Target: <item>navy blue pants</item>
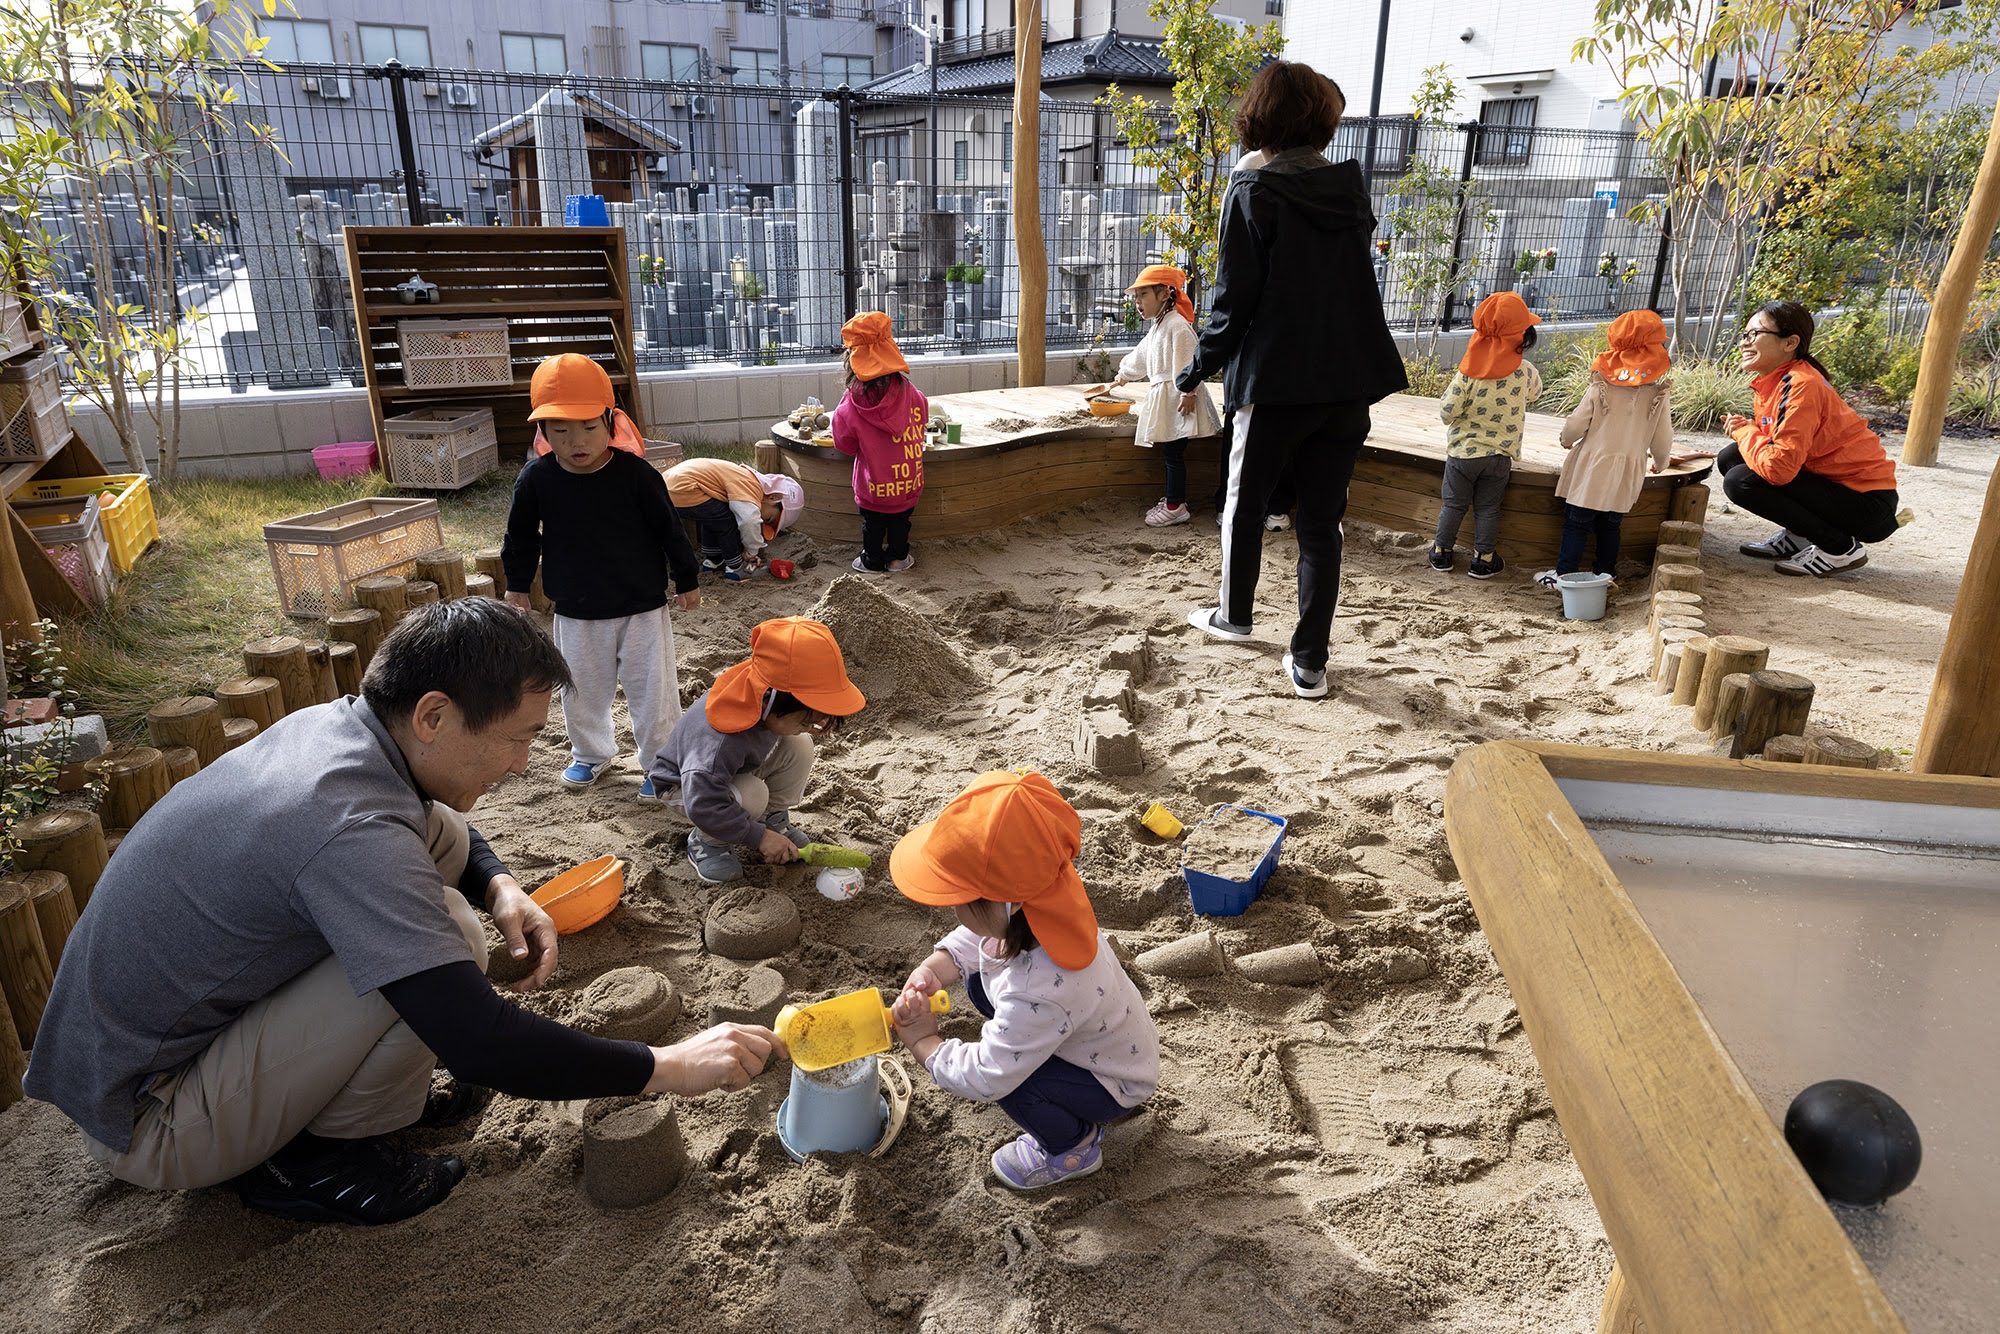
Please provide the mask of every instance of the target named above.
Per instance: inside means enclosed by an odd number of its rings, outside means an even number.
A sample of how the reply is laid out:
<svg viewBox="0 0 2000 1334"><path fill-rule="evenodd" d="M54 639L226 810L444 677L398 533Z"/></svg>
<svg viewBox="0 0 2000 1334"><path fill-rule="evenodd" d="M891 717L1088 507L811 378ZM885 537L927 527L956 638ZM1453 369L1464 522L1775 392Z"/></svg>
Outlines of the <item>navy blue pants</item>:
<svg viewBox="0 0 2000 1334"><path fill-rule="evenodd" d="M1564 522L1555 569L1558 574L1575 573L1581 568L1584 548L1591 535L1595 534L1596 546L1593 572L1615 575L1621 539L1623 514L1615 511L1599 511L1566 504Z"/></svg>
<svg viewBox="0 0 2000 1334"><path fill-rule="evenodd" d="M718 565L743 555L742 539L735 515L725 500L709 499L693 507L675 506L678 518L696 522L702 557Z"/></svg>
<svg viewBox="0 0 2000 1334"><path fill-rule="evenodd" d="M1165 498L1170 505L1182 505L1186 503L1187 470L1185 461L1188 441L1183 439L1158 442L1158 446L1164 466L1165 478Z"/></svg>
<svg viewBox="0 0 2000 1334"><path fill-rule="evenodd" d="M905 560L909 555L909 536L914 506L907 509L891 512L861 508L863 549L861 558L865 568L874 571L886 570L890 562Z"/></svg>
<svg viewBox="0 0 2000 1334"><path fill-rule="evenodd" d="M998 1105L1014 1122L1033 1135L1048 1155L1059 1155L1081 1143L1097 1126L1126 1116L1129 1110L1120 1104L1091 1072L1053 1055L1011 1093L1000 1099ZM981 1015L992 1018L994 1011L981 979L975 973L964 978L969 998Z"/></svg>

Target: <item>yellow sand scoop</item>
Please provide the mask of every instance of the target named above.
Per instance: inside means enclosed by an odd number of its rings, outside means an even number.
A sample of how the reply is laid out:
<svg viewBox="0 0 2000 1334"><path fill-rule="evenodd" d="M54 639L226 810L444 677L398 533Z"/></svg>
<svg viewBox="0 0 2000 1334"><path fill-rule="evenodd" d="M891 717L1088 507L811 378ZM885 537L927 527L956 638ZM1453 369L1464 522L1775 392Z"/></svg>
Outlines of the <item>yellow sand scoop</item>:
<svg viewBox="0 0 2000 1334"><path fill-rule="evenodd" d="M774 1027L789 1049L792 1061L803 1071L817 1071L889 1050L894 1041L892 1011L883 1004L881 989L869 987L806 1006L788 1005L779 1012ZM932 1013L946 1013L949 1009L948 994L939 990L929 998Z"/></svg>

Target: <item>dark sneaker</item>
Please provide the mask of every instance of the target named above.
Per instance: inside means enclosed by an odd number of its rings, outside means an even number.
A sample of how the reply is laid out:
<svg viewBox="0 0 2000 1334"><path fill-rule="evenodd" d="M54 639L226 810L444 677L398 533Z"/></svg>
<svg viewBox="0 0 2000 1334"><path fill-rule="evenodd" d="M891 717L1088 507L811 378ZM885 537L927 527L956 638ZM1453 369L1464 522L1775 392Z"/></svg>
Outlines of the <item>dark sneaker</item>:
<svg viewBox="0 0 2000 1334"><path fill-rule="evenodd" d="M1283 659L1285 672L1295 694L1301 698L1323 698L1329 693L1326 670L1310 671L1297 664L1291 654L1286 653Z"/></svg>
<svg viewBox="0 0 2000 1334"><path fill-rule="evenodd" d="M1847 553L1837 555L1829 553L1816 546L1807 546L1791 559L1778 562L1774 568L1782 575L1800 576L1807 575L1823 577L1858 568L1868 563L1864 545L1857 541Z"/></svg>
<svg viewBox="0 0 2000 1334"><path fill-rule="evenodd" d="M1441 547L1435 543L1429 548L1428 563L1433 570L1448 572L1454 569L1455 563L1455 552Z"/></svg>
<svg viewBox="0 0 2000 1334"><path fill-rule="evenodd" d="M480 1110L488 1100L492 1090L447 1075L435 1080L423 1110L410 1129L436 1129L447 1128L461 1123Z"/></svg>
<svg viewBox="0 0 2000 1334"><path fill-rule="evenodd" d="M1796 556L1806 549L1808 545L1787 529L1781 529L1763 541L1740 544L1740 553L1759 559L1784 560Z"/></svg>
<svg viewBox="0 0 2000 1334"><path fill-rule="evenodd" d="M1504 560L1495 552L1484 556L1476 553L1468 568L1468 576L1477 579L1490 579L1505 569Z"/></svg>
<svg viewBox="0 0 2000 1334"><path fill-rule="evenodd" d="M781 809L772 811L766 816L763 822L765 827L788 839L797 847L803 847L813 842L813 838L791 821L788 811Z"/></svg>
<svg viewBox="0 0 2000 1334"><path fill-rule="evenodd" d="M687 842L687 856L697 875L704 882L710 884L722 884L741 878L743 874L742 864L735 852L725 845L710 842L691 830Z"/></svg>
<svg viewBox="0 0 2000 1334"><path fill-rule="evenodd" d="M455 1157L432 1156L395 1149L379 1138L335 1142L321 1153L281 1153L236 1179L233 1184L246 1207L296 1221L343 1223L363 1226L388 1224L412 1217L443 1201L465 1174L465 1165Z"/></svg>

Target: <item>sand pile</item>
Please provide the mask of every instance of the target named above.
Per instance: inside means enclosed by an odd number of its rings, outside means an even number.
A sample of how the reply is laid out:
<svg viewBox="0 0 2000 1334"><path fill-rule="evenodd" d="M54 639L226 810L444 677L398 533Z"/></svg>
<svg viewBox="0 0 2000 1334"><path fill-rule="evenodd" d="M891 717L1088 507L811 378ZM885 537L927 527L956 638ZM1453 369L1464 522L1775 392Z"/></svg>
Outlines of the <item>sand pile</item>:
<svg viewBox="0 0 2000 1334"><path fill-rule="evenodd" d="M1188 833L1184 847L1183 865L1228 879L1245 881L1252 875L1268 851L1278 831L1272 822L1235 807L1222 807Z"/></svg>
<svg viewBox="0 0 2000 1334"><path fill-rule="evenodd" d="M871 709L894 711L934 709L934 700L954 698L973 693L982 682L964 656L927 619L888 594L869 578L850 574L834 580L808 614L831 627L840 646L851 678L869 699Z"/></svg>

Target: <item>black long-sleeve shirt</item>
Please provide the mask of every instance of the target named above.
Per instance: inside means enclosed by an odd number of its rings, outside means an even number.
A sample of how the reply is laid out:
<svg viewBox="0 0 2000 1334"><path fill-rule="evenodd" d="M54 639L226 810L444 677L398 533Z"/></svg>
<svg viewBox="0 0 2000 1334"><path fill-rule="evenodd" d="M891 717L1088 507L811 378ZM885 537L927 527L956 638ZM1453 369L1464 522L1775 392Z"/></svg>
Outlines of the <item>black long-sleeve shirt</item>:
<svg viewBox="0 0 2000 1334"><path fill-rule="evenodd" d="M554 602L556 613L570 619L605 620L645 613L666 605L669 573L675 590L684 594L698 587L697 559L659 472L642 458L614 448L603 466L590 473L568 473L553 453L529 460L517 478L501 555L509 592L528 592L540 563L544 593Z"/></svg>

